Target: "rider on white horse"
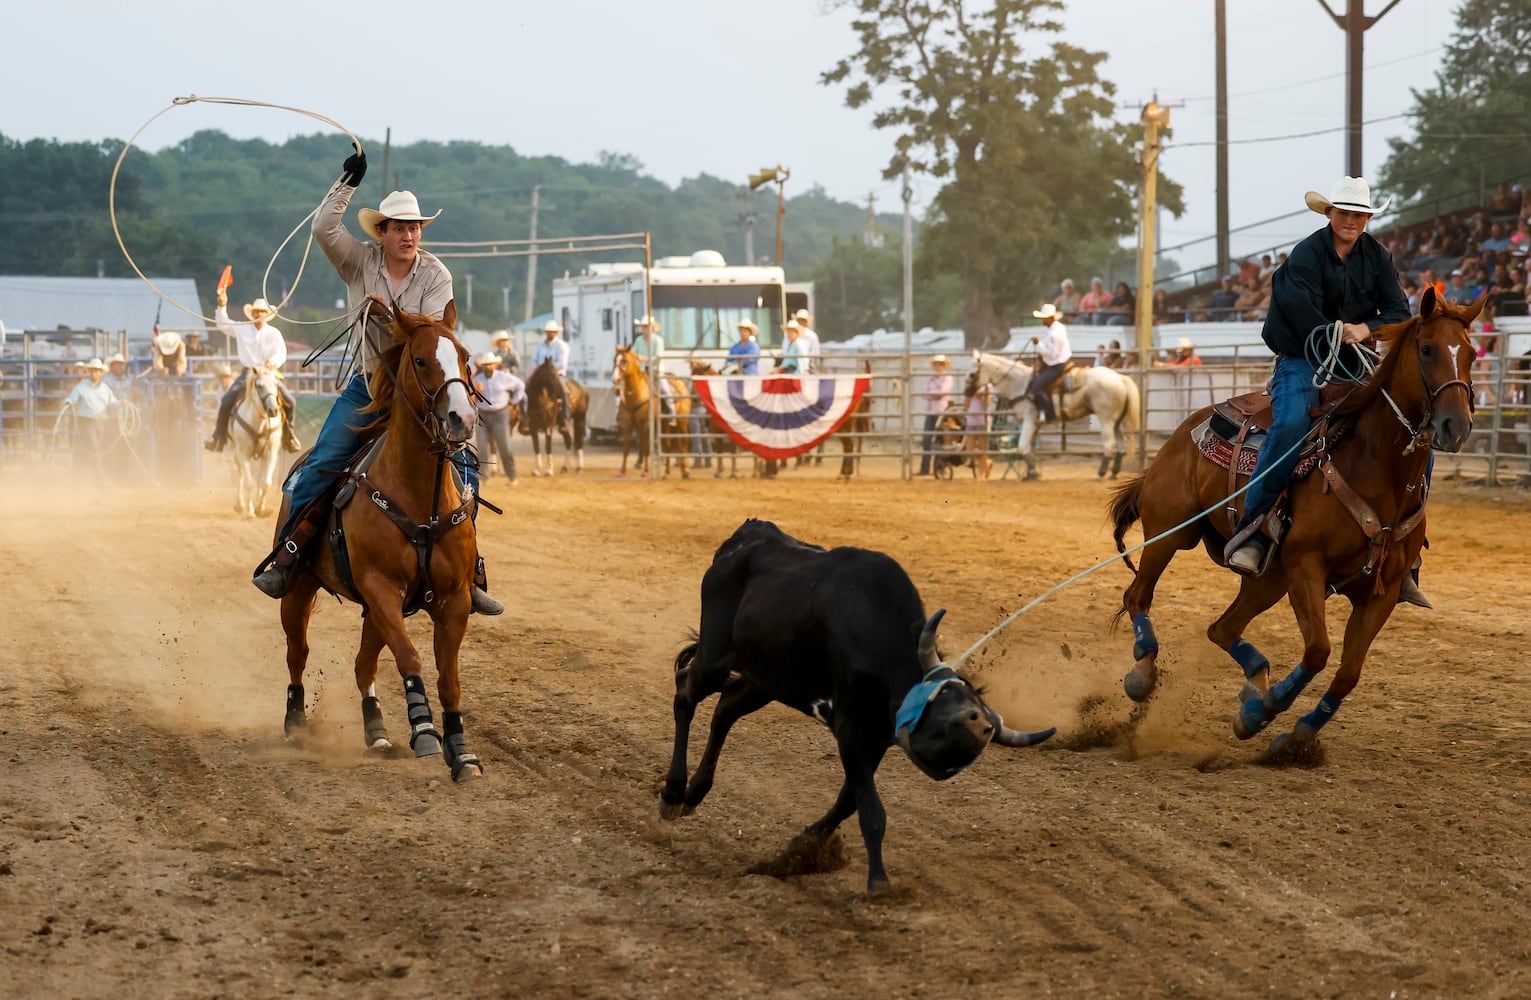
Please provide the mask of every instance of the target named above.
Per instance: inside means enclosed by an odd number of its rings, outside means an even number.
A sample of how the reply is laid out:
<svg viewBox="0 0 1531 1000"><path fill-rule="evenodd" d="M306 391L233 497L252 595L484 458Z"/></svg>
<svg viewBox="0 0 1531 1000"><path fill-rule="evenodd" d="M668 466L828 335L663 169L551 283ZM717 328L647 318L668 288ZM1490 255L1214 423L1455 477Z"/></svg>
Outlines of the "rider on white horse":
<svg viewBox="0 0 1531 1000"><path fill-rule="evenodd" d="M1053 303L1047 303L1033 313L1033 317L1043 320L1044 332L1040 338L1032 337L1032 344L1037 345L1038 355L1042 365L1032 378L1027 393L1037 408L1040 421L1045 422L1056 420L1057 416L1050 395L1050 388L1062 375L1071 357L1071 347L1066 327L1060 320L1061 313Z"/></svg>
<svg viewBox="0 0 1531 1000"><path fill-rule="evenodd" d="M221 399L214 435L204 444L209 451L222 451L229 438L229 426L233 412L244 392L252 369L268 368L275 372L285 363L287 354L285 339L279 330L267 321L275 312L264 297L243 306L249 324L232 323L227 311L226 291L219 289L215 321L222 332L236 339L242 371ZM292 453L300 451L301 447L293 428L294 397L279 379L277 385L283 412L283 449Z"/></svg>

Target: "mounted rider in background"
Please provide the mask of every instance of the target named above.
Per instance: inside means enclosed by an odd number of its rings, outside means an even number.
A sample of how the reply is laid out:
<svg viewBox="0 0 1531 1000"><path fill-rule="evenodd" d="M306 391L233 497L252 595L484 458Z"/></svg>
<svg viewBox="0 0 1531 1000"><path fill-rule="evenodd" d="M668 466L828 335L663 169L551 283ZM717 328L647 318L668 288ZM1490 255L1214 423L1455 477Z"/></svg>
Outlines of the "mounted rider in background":
<svg viewBox="0 0 1531 1000"><path fill-rule="evenodd" d="M567 425L571 419L567 373L570 351L570 344L560 337L564 327L555 320L550 320L544 325L543 332L546 339L537 345L532 356L528 377L545 361L550 361L558 376L558 385L560 390L558 422L562 425Z"/></svg>
<svg viewBox="0 0 1531 1000"><path fill-rule="evenodd" d="M218 305L214 317L219 330L235 340L242 370L221 399L214 432L204 445L210 451L221 452L229 441L229 427L232 415L245 391L252 369L268 368L277 372L288 358L284 335L268 321L275 313L265 298L259 298L243 307L249 323L235 324L228 315L226 290L220 288L217 293ZM294 430L294 397L279 378L277 384L283 415L283 449L294 454L302 449Z"/></svg>

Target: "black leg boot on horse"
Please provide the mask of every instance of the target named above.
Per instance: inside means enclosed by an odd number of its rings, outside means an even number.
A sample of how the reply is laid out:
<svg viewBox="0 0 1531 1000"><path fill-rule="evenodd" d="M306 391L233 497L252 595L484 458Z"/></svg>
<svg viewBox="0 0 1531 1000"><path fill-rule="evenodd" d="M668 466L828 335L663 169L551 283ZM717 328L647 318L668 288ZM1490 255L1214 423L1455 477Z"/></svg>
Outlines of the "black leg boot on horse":
<svg viewBox="0 0 1531 1000"><path fill-rule="evenodd" d="M295 432L295 400L283 389L280 394L280 404L283 416L282 435L282 446L284 451L293 454L297 454L302 450L302 446Z"/></svg>
<svg viewBox="0 0 1531 1000"><path fill-rule="evenodd" d="M217 416L214 433L204 444L205 449L214 452L221 452L228 443L230 434L230 425L233 413L243 392L242 386L236 381L221 399Z"/></svg>

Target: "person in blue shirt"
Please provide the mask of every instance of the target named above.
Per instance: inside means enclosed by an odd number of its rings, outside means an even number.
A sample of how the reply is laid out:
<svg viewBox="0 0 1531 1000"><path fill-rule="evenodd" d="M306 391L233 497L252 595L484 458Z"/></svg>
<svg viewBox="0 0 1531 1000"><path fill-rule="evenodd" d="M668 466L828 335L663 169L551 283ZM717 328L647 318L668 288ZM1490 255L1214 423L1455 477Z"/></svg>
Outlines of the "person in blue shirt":
<svg viewBox="0 0 1531 1000"><path fill-rule="evenodd" d="M556 320L548 320L543 329L545 340L537 345L532 355L529 372L534 371L545 361L551 361L559 377L558 384L561 392L559 403L561 423L566 423L570 420L569 397L566 383L570 349L569 342L560 338L563 328Z"/></svg>
<svg viewBox="0 0 1531 1000"><path fill-rule="evenodd" d="M743 375L757 375L760 349L757 339L758 328L752 319L746 318L737 323L739 338L735 344L730 346L728 353L728 364L735 366L737 373Z"/></svg>
<svg viewBox="0 0 1531 1000"><path fill-rule="evenodd" d="M1304 200L1310 209L1325 215L1329 223L1296 245L1286 262L1272 276L1271 302L1262 331L1262 339L1277 356L1270 386L1272 422L1254 470L1239 524L1224 551L1228 567L1243 575L1257 575L1264 567L1272 541L1259 527L1287 485L1300 457L1296 446L1311 430L1310 408L1319 404L1319 390L1313 385L1317 365L1308 358L1307 341L1314 330L1341 321L1342 359L1379 327L1407 320L1411 314L1389 251L1364 230L1375 212L1368 183L1361 177L1345 177L1336 182L1328 199L1310 190ZM1406 576L1399 600L1430 607L1412 576ZM1360 367L1352 357L1349 369Z"/></svg>
<svg viewBox="0 0 1531 1000"><path fill-rule="evenodd" d="M107 478L103 458L110 440L109 435L113 428L111 422L120 405L120 401L111 388L102 381L108 366L98 358L92 358L84 367L88 380L76 384L62 403L63 408L71 410L77 418L76 464L90 469L99 483L105 484Z"/></svg>
<svg viewBox="0 0 1531 1000"><path fill-rule="evenodd" d="M786 337L786 342L779 365L774 369L775 373L797 374L805 370L807 358L806 346L801 339L801 328L796 320L789 320L783 327Z"/></svg>

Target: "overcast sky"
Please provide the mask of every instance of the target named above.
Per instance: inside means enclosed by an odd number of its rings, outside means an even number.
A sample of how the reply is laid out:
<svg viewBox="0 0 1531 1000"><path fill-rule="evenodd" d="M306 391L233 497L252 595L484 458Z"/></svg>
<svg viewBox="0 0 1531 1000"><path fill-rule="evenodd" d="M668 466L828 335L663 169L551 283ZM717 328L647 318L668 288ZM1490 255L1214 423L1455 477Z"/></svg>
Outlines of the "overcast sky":
<svg viewBox="0 0 1531 1000"><path fill-rule="evenodd" d="M457 139L512 145L519 153L588 161L604 149L632 154L666 183L704 172L741 181L760 166L781 163L792 169L789 193L819 184L836 197L863 203L875 191L879 212L899 207L899 185L881 179L893 136L870 127L871 111L845 109L841 90L820 86L818 76L855 47L850 13L822 0L440 0L431 4L382 0L349 4L267 0L256 3L82 0L14 5L4 58L8 92L0 103L0 132L13 139L93 140L129 137L176 96L193 94L241 97L311 109L378 143L389 126L395 143ZM1325 192L1344 171L1345 36L1317 0L1228 0L1230 138L1236 141L1331 129L1314 137L1231 147L1231 223L1237 229L1299 208L1308 187ZM1139 105L1155 93L1172 107L1175 145L1162 156L1163 171L1186 186L1188 214L1165 224L1164 246L1212 236L1215 229L1213 0L1076 0L1065 13L1069 41L1110 54L1102 74L1117 85L1122 120L1137 121ZM1428 88L1454 24L1455 0L1403 0L1366 34L1366 121L1365 169L1371 176L1387 157L1386 138L1407 135L1411 88ZM139 144L157 150L205 127L275 141L327 127L289 112L201 104L170 111L142 134ZM1311 214L1235 237L1235 253L1297 239L1319 224ZM1174 254L1184 266L1207 262L1214 254L1210 242ZM936 190L928 178L917 183L919 205ZM347 143L336 133L337 171ZM1388 0L1365 0L1370 15Z"/></svg>

